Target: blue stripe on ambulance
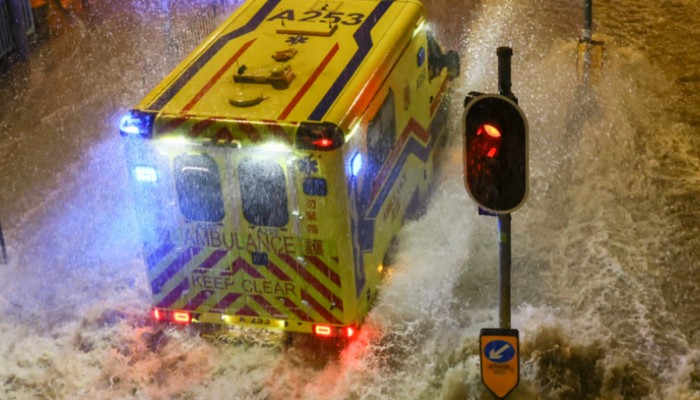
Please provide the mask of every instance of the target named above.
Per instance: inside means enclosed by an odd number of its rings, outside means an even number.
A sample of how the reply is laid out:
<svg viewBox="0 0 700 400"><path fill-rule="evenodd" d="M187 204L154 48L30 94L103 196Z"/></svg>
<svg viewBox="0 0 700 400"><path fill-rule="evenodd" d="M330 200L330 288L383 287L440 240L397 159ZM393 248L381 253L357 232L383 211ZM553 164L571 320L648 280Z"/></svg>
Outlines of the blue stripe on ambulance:
<svg viewBox="0 0 700 400"><path fill-rule="evenodd" d="M373 46L371 35L371 31L393 2L393 0L379 1L377 7L370 13L368 17L353 36L358 46L358 49L339 76L311 114L310 113L309 120L314 121L319 121L326 113L357 69L368 53Z"/></svg>
<svg viewBox="0 0 700 400"><path fill-rule="evenodd" d="M410 137L401 154L394 169L392 169L390 176L385 184L380 191L374 204L367 215L368 218L375 219L379 213L394 183L401 172L406 161L409 155L413 154L423 162L427 162L433 142L433 136L431 135L430 141L427 147L422 145L420 142L413 137Z"/></svg>
<svg viewBox="0 0 700 400"><path fill-rule="evenodd" d="M280 2L280 0L269 0L253 17L247 24L219 38L212 46L207 49L201 57L197 58L195 62L152 104L147 109L157 111L163 108L200 70L205 65L209 62L211 58L219 52L228 42L253 31L259 26Z"/></svg>
<svg viewBox="0 0 700 400"><path fill-rule="evenodd" d="M366 282L363 253L372 251L374 243L374 230L375 220L383 206L393 186L404 167L409 155L414 155L423 162L427 162L436 140L437 132L431 124L429 128L430 138L425 146L412 135L407 140L388 178L378 195L371 208L369 208L369 198L372 182L368 180L364 183L360 193L353 193L356 209L359 216L357 226L354 217L351 224L353 237L359 240L353 242L354 252L356 260L356 295L359 296Z"/></svg>

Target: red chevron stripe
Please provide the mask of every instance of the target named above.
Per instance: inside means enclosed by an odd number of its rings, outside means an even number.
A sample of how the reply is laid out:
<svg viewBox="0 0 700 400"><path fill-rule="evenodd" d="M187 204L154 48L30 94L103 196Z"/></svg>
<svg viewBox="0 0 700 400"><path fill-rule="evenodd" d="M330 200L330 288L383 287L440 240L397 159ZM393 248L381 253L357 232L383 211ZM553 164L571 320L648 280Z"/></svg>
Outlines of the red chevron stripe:
<svg viewBox="0 0 700 400"><path fill-rule="evenodd" d="M277 138L283 141L288 144L292 143L291 139L283 127L274 120L263 120L263 121L273 135Z"/></svg>
<svg viewBox="0 0 700 400"><path fill-rule="evenodd" d="M313 319L305 312L298 307L294 302L287 298L283 298L283 302L284 306L296 315L300 320L305 321L313 321Z"/></svg>
<svg viewBox="0 0 700 400"><path fill-rule="evenodd" d="M225 312L225 310L243 295L239 293L228 293L225 297L214 306L211 310L213 312Z"/></svg>
<svg viewBox="0 0 700 400"><path fill-rule="evenodd" d="M258 132L253 124L247 121L239 121L238 124L240 130L247 135L252 142L258 142L261 140L259 132Z"/></svg>
<svg viewBox="0 0 700 400"><path fill-rule="evenodd" d="M276 265L271 261L269 261L267 267L272 273L276 277L281 280L286 281L291 281L291 278L283 271Z"/></svg>
<svg viewBox="0 0 700 400"><path fill-rule="evenodd" d="M187 248L179 254L177 258L169 264L167 268L160 273L158 277L151 282L151 286L154 293L160 293L163 286L186 266L188 262L200 252L201 248L190 247L192 248Z"/></svg>
<svg viewBox="0 0 700 400"><path fill-rule="evenodd" d="M240 310L234 314L239 315L251 316L256 317L260 315L248 306L247 305L243 307Z"/></svg>
<svg viewBox="0 0 700 400"><path fill-rule="evenodd" d="M157 133L167 133L177 128L184 123L189 120L189 118L182 116L171 119L162 128L158 129Z"/></svg>
<svg viewBox="0 0 700 400"><path fill-rule="evenodd" d="M238 272L242 270L252 277L258 279L264 279L264 276L258 271L245 261L242 257L238 257L231 265L231 275L234 275ZM222 273L222 275L230 275L228 274Z"/></svg>
<svg viewBox="0 0 700 400"><path fill-rule="evenodd" d="M311 296L306 292L302 290L301 293L301 298L305 301L316 311L328 322L335 324L340 324L341 322L331 313L320 304Z"/></svg>
<svg viewBox="0 0 700 400"><path fill-rule="evenodd" d="M229 142L233 140L233 135L230 130L226 127L222 127L216 132L215 137L216 141L223 140Z"/></svg>
<svg viewBox="0 0 700 400"><path fill-rule="evenodd" d="M343 311L343 301L339 298L307 271L305 267L297 262L296 260L287 254L279 254L278 256L296 271L302 279L303 279L316 289L319 293L331 302L336 304L336 307Z"/></svg>
<svg viewBox="0 0 700 400"><path fill-rule="evenodd" d="M310 256L312 257L307 257L307 260L326 276L334 283L339 287L341 286L340 277L336 272L332 270L321 260L314 256Z"/></svg>
<svg viewBox="0 0 700 400"><path fill-rule="evenodd" d="M206 290L200 292L186 304L183 308L185 310L195 310L201 306L215 291L211 291Z"/></svg>
<svg viewBox="0 0 700 400"><path fill-rule="evenodd" d="M206 258L202 264L197 267L193 272L200 273L206 273L214 267L220 261L229 253L225 250L216 250Z"/></svg>
<svg viewBox="0 0 700 400"><path fill-rule="evenodd" d="M250 297L260 305L267 311L276 318L286 318L287 316L286 314L282 313L278 310L261 295L251 295Z"/></svg>
<svg viewBox="0 0 700 400"><path fill-rule="evenodd" d="M189 288L189 283L188 278L185 278L166 296L158 303L156 307L161 308L168 308L174 303L183 295L184 291Z"/></svg>
<svg viewBox="0 0 700 400"><path fill-rule="evenodd" d="M192 127L188 133L190 137L195 138L201 134L204 131L216 122L216 120L212 118L208 119L206 119L199 122Z"/></svg>

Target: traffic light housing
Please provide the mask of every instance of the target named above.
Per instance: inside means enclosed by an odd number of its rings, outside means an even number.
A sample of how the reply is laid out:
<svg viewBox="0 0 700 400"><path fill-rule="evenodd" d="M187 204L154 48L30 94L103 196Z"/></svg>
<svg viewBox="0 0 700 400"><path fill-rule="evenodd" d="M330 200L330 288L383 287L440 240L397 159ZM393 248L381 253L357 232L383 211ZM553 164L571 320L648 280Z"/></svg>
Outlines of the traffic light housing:
<svg viewBox="0 0 700 400"><path fill-rule="evenodd" d="M470 195L483 209L499 214L509 213L520 207L524 203L528 189L528 125L525 115L515 102L505 96L493 94L483 94L472 98L466 106L464 116L465 143L464 148L464 173L465 185Z"/></svg>

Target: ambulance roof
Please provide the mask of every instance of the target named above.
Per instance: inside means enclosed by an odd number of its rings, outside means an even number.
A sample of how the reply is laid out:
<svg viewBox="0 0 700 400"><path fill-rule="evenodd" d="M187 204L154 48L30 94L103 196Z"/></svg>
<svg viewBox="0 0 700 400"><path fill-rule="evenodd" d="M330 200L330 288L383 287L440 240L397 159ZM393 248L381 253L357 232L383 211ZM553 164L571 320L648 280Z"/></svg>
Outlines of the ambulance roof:
<svg viewBox="0 0 700 400"><path fill-rule="evenodd" d="M372 97L423 20L424 8L417 0L378 1L374 0L320 1L278 0L250 0L244 4L140 103L138 109L155 111L164 116L269 121L329 121L346 128L367 105L364 99Z"/></svg>

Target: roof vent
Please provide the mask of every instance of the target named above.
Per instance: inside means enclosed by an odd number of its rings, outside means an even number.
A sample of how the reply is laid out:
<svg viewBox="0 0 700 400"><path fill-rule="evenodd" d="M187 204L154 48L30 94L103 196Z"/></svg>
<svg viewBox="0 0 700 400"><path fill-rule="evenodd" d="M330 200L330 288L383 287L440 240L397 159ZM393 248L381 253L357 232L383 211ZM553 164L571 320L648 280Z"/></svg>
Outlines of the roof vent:
<svg viewBox="0 0 700 400"><path fill-rule="evenodd" d="M252 95L241 91L237 93L228 100L230 104L236 107L251 107L261 103L264 99L263 95Z"/></svg>
<svg viewBox="0 0 700 400"><path fill-rule="evenodd" d="M240 68L238 72L234 77L234 82L239 83L252 83L271 84L276 89L286 89L291 81L295 78L295 74L289 65L285 65L283 66L276 66L268 70L260 69L249 71L246 69Z"/></svg>
<svg viewBox="0 0 700 400"><path fill-rule="evenodd" d="M296 55L297 51L296 49L292 48L288 48L288 49L276 51L272 56L275 60L279 62L282 61L287 61L294 57Z"/></svg>

